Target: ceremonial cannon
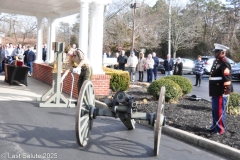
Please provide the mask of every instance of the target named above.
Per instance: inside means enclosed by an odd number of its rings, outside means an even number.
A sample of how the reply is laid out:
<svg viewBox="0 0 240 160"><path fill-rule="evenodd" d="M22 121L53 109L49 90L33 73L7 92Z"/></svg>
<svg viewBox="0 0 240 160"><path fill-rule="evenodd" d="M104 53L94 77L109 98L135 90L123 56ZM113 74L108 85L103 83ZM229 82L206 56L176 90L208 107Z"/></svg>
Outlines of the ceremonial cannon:
<svg viewBox="0 0 240 160"><path fill-rule="evenodd" d="M165 102L165 87L162 87L160 91L160 96L159 96L157 112L155 113L145 113L137 112L138 108L134 99L135 98L128 95L124 92L120 91L115 94L112 101L106 101L105 103L95 100L94 87L91 81L85 81L82 86L80 90L77 105L77 110L75 120L76 139L78 144L83 147L87 145L92 128L93 124L93 120L98 116L104 116L118 118L122 121L125 126L130 130L135 129L135 120L145 120L149 122L149 125L154 126L154 155L157 156L159 152L161 134L162 128L165 124L164 108Z"/></svg>

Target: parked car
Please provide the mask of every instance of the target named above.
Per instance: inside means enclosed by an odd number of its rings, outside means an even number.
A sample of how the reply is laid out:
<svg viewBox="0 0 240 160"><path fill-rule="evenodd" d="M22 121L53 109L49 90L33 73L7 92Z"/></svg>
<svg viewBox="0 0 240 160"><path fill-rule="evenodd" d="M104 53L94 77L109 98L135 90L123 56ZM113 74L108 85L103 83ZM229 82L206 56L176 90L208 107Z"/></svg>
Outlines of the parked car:
<svg viewBox="0 0 240 160"><path fill-rule="evenodd" d="M193 72L192 71L195 66L195 64L193 60L185 58L181 58L183 65L183 75L184 73L189 74L193 74Z"/></svg>
<svg viewBox="0 0 240 160"><path fill-rule="evenodd" d="M209 75L210 73L210 71L212 67L213 63L215 59L215 57L213 56L202 56L202 59L205 63L204 74ZM227 58L229 62L231 65L232 66L234 66L236 63L232 60L229 58Z"/></svg>
<svg viewBox="0 0 240 160"><path fill-rule="evenodd" d="M165 69L163 65L164 63L164 59L160 58L159 57L159 62L160 62L158 66L158 70L163 74L165 74Z"/></svg>
<svg viewBox="0 0 240 160"><path fill-rule="evenodd" d="M188 74L192 74L192 73L194 66L194 61L190 59L185 58L181 58L183 65L183 75L184 73ZM159 58L160 63L158 67L158 70L160 70L162 74L165 74L165 69L163 65L164 61L163 59ZM176 63L177 59L178 58L173 58L174 64ZM174 66L173 69L174 71Z"/></svg>
<svg viewBox="0 0 240 160"><path fill-rule="evenodd" d="M239 80L240 80L240 63L237 64L233 66L232 67L231 73L232 77L232 79Z"/></svg>

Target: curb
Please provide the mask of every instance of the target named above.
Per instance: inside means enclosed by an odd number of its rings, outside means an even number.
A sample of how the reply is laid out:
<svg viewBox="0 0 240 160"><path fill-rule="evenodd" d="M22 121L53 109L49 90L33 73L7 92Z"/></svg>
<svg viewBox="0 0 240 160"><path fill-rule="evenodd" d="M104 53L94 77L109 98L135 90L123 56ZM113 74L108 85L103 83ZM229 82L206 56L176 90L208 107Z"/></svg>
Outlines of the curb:
<svg viewBox="0 0 240 160"><path fill-rule="evenodd" d="M230 159L235 160L239 160L240 154L240 150L236 149L226 145L201 137L185 131L171 127L166 125L165 127L164 125L162 132L167 135L175 138L185 142L196 146L204 149L218 154ZM153 127L148 124L148 121L140 120L135 121L139 124L153 129Z"/></svg>

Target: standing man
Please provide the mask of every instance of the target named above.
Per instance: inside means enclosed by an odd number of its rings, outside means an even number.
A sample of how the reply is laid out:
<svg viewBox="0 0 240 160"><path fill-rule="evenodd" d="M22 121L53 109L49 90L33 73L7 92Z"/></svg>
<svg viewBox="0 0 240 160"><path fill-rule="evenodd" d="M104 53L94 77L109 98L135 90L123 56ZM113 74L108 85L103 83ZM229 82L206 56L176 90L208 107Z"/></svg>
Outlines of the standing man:
<svg viewBox="0 0 240 160"><path fill-rule="evenodd" d="M197 86L199 83L199 88L201 84L202 74L203 74L205 65L204 66L204 61L202 61L202 59L201 55L198 55L198 59L196 60L195 65L194 71L196 76L196 82L194 86Z"/></svg>
<svg viewBox="0 0 240 160"><path fill-rule="evenodd" d="M138 60L136 56L135 57L135 53L136 52L132 51L130 56L129 57L127 61L127 64L129 68L129 73L131 81L134 82L135 80L136 66L137 68Z"/></svg>
<svg viewBox="0 0 240 160"><path fill-rule="evenodd" d="M4 72L3 71L2 67L3 69L2 65L3 59L4 61L5 54L4 49L3 51L2 47L0 43L0 73ZM3 47L4 47L4 46L3 45Z"/></svg>
<svg viewBox="0 0 240 160"><path fill-rule="evenodd" d="M169 54L168 53L167 58L164 62L165 74L165 76L172 75L173 75L173 70L172 72L174 64L174 63L172 59L171 60L171 55Z"/></svg>
<svg viewBox="0 0 240 160"><path fill-rule="evenodd" d="M155 52L153 52L152 55L152 57L154 61L153 72L154 78L156 81L157 77L157 73L159 62L159 58L157 57Z"/></svg>
<svg viewBox="0 0 240 160"><path fill-rule="evenodd" d="M13 52L15 48L14 48L12 43L9 43L9 47L7 49L9 56L8 54L9 57L9 59L12 63L12 60L16 60L13 58ZM6 56L6 58L7 58L7 57Z"/></svg>
<svg viewBox="0 0 240 160"><path fill-rule="evenodd" d="M3 46L0 44L0 54L1 54ZM1 61L0 60L0 62L1 62Z"/></svg>
<svg viewBox="0 0 240 160"><path fill-rule="evenodd" d="M47 47L46 49L47 45L45 43L42 50L42 59L45 63L46 59L47 53Z"/></svg>
<svg viewBox="0 0 240 160"><path fill-rule="evenodd" d="M8 63L7 56L9 55L8 52L7 47L8 49L7 44L6 44L4 45L3 45L1 53L2 61L2 71L5 72L5 63Z"/></svg>
<svg viewBox="0 0 240 160"><path fill-rule="evenodd" d="M209 94L212 98L212 119L213 117L212 126L208 128L206 128L210 131L217 134L223 134L225 131L226 127L224 122L226 115L226 107L228 103L229 95L233 91L233 87L231 81L231 66L226 57L226 52L229 48L223 45L215 43L214 46L215 46L214 53L216 60L215 60L210 73L209 78Z"/></svg>
<svg viewBox="0 0 240 160"><path fill-rule="evenodd" d="M30 73L29 71L28 75L31 76L33 72L33 66L32 68L33 63L36 59L35 53L31 50L31 46L26 47L29 49L25 51L24 54L24 64L25 66L29 66L30 68Z"/></svg>
<svg viewBox="0 0 240 160"><path fill-rule="evenodd" d="M123 70L124 72L125 68L125 64L126 64L128 59L126 55L125 56L125 51L123 50L122 49L121 53L118 58L117 61L119 64L119 69Z"/></svg>

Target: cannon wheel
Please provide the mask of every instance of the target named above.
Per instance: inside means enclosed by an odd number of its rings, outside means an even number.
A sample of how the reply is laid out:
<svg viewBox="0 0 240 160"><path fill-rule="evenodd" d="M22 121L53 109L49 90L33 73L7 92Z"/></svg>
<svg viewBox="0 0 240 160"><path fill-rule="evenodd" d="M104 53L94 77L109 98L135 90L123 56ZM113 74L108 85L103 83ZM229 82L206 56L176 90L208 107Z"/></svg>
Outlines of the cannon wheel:
<svg viewBox="0 0 240 160"><path fill-rule="evenodd" d="M160 117L164 115L164 111L165 99L165 87L161 87L159 99L158 103L158 107L156 115L156 117L154 125L154 155L157 156L159 152L160 145L160 141L162 129L161 119L164 117Z"/></svg>
<svg viewBox="0 0 240 160"><path fill-rule="evenodd" d="M87 145L89 138L90 132L92 127L93 119L92 117L93 109L95 105L95 100L94 89L93 85L91 81L86 80L83 84L80 90L78 99L77 108L75 119L75 130L77 142L79 145L83 147Z"/></svg>

